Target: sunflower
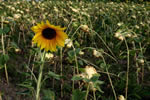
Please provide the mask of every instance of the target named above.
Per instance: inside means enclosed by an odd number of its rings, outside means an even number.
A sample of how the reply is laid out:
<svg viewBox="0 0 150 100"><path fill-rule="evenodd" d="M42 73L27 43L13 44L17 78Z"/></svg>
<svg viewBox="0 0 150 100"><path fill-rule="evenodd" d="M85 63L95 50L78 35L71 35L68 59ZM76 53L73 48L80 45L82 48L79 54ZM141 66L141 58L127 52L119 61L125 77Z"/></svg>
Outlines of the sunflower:
<svg viewBox="0 0 150 100"><path fill-rule="evenodd" d="M56 51L56 46L64 47L65 38L66 40L68 37L66 33L63 31L67 28L62 28L59 26L57 26L51 25L49 21L47 19L45 24L43 21L41 23L37 23L37 25L32 27L31 29L32 29L35 34L35 35L32 40L34 42L32 43L37 43L37 46L41 48L42 49L46 49L44 50L48 51L50 50L51 52Z"/></svg>

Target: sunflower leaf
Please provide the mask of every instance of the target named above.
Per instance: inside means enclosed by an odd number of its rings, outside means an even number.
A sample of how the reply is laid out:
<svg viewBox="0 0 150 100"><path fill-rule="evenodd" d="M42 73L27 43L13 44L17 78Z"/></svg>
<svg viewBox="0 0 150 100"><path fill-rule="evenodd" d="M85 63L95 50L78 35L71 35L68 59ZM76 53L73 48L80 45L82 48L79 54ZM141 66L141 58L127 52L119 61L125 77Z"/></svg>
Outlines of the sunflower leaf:
<svg viewBox="0 0 150 100"><path fill-rule="evenodd" d="M44 95L43 100L55 100L55 93L53 91L49 90L43 90Z"/></svg>
<svg viewBox="0 0 150 100"><path fill-rule="evenodd" d="M0 58L0 65L4 65L9 59L9 57L6 53L5 55L1 55Z"/></svg>
<svg viewBox="0 0 150 100"><path fill-rule="evenodd" d="M8 27L4 27L3 32L3 34L5 34L9 32L10 30L10 28Z"/></svg>
<svg viewBox="0 0 150 100"><path fill-rule="evenodd" d="M86 92L84 91L78 90L74 90L73 93L72 100L84 100L84 98L86 94Z"/></svg>
<svg viewBox="0 0 150 100"><path fill-rule="evenodd" d="M48 75L51 76L56 79L59 80L61 79L61 76L51 71L49 71Z"/></svg>
<svg viewBox="0 0 150 100"><path fill-rule="evenodd" d="M95 82L98 80L100 75L99 74L95 74L90 80L90 81Z"/></svg>
<svg viewBox="0 0 150 100"><path fill-rule="evenodd" d="M72 81L77 80L75 81L79 80L83 80L82 79L81 77L76 75L77 76L73 76L71 80L74 80Z"/></svg>
<svg viewBox="0 0 150 100"><path fill-rule="evenodd" d="M0 35L3 34L3 29L0 28Z"/></svg>
<svg viewBox="0 0 150 100"><path fill-rule="evenodd" d="M9 29L11 28L7 27L2 28L4 29L0 28L0 35L3 34L5 34L9 32L11 30Z"/></svg>

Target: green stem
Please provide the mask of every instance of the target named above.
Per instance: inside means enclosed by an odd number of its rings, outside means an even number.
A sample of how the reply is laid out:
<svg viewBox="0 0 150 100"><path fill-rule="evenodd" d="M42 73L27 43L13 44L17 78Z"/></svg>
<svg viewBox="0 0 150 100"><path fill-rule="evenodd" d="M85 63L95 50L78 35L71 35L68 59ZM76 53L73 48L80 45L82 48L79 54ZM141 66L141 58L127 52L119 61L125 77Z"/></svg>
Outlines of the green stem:
<svg viewBox="0 0 150 100"><path fill-rule="evenodd" d="M90 84L89 83L87 89L86 93L85 100L88 100L88 97Z"/></svg>
<svg viewBox="0 0 150 100"><path fill-rule="evenodd" d="M3 55L5 55L6 54L5 49L4 39L4 35L2 33L1 41L2 45ZM6 78L7 82L7 84L9 84L9 80L8 75L6 62L4 65ZM2 15L1 17L1 29L3 29L3 23L4 19Z"/></svg>
<svg viewBox="0 0 150 100"><path fill-rule="evenodd" d="M62 61L62 48L61 48L60 52L60 56L61 66L60 64L61 68L61 76L63 76L63 72ZM61 83L62 81L61 86L61 98L63 98L63 79L61 79Z"/></svg>
<svg viewBox="0 0 150 100"><path fill-rule="evenodd" d="M95 91L93 89L94 100L96 100L96 98Z"/></svg>
<svg viewBox="0 0 150 100"><path fill-rule="evenodd" d="M106 71L108 76L109 82L110 80L110 84L112 88L112 89L115 99L116 100L117 100L117 98L115 90L113 85L112 82L110 75L108 71L107 65L106 67ZM106 66L106 62L103 56L102 57L103 61Z"/></svg>
<svg viewBox="0 0 150 100"><path fill-rule="evenodd" d="M38 79L37 84L36 96L36 100L41 100L39 98L41 85L41 82L43 70L45 58L45 53L44 51L42 55L41 53L41 61L42 63L40 67L40 71Z"/></svg>
<svg viewBox="0 0 150 100"><path fill-rule="evenodd" d="M138 71L139 67L137 60L137 53L135 53L134 57L136 69L136 80L138 85L139 83L139 69ZM133 48L136 52L136 48L134 40L132 43L133 44Z"/></svg>
<svg viewBox="0 0 150 100"><path fill-rule="evenodd" d="M144 65L142 64L141 68L142 66L142 76L141 81L143 82L141 82L143 85L144 77ZM142 55L143 57L143 52L142 48L141 43L139 43L140 49ZM142 57L142 59L143 59L143 58Z"/></svg>
<svg viewBox="0 0 150 100"><path fill-rule="evenodd" d="M129 50L128 45L126 40L125 38L125 43L127 50L127 71L126 78L126 82L125 95L126 100L127 100L128 88L128 84L129 76L128 78L129 70Z"/></svg>
<svg viewBox="0 0 150 100"><path fill-rule="evenodd" d="M96 32L92 30L100 39L103 43L113 56L115 59L116 57L112 51L109 47L109 45L108 47L106 43L101 36Z"/></svg>
<svg viewBox="0 0 150 100"><path fill-rule="evenodd" d="M79 68L78 64L77 57L74 45L72 45L74 53L75 53L74 58L75 58L75 62L76 66L77 74L79 74L79 70L78 66Z"/></svg>
<svg viewBox="0 0 150 100"><path fill-rule="evenodd" d="M75 75L75 74L77 70L77 74L79 74L79 70L78 65L77 57L74 45L72 45L73 50L75 54L74 59L75 57L75 61L76 67L74 67L73 76ZM74 91L74 82L73 80L72 87L72 91ZM78 82L79 84L80 87L80 82Z"/></svg>

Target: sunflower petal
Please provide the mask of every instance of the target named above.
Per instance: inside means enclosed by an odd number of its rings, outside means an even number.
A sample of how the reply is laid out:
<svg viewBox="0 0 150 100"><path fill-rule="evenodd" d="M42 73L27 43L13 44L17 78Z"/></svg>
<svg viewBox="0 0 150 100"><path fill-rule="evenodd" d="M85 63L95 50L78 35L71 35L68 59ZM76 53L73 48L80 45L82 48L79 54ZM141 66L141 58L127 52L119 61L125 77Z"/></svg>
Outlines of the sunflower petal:
<svg viewBox="0 0 150 100"><path fill-rule="evenodd" d="M64 47L64 40L58 36L57 35L56 39L58 46Z"/></svg>
<svg viewBox="0 0 150 100"><path fill-rule="evenodd" d="M42 29L42 27L43 25L39 23L37 24L38 28Z"/></svg>
<svg viewBox="0 0 150 100"><path fill-rule="evenodd" d="M44 44L46 44L45 49L47 52L49 49L49 44L47 40L46 39L46 43Z"/></svg>
<svg viewBox="0 0 150 100"><path fill-rule="evenodd" d="M49 42L49 47L50 51L53 51L52 44L52 42Z"/></svg>
<svg viewBox="0 0 150 100"><path fill-rule="evenodd" d="M65 27L61 28L60 26L54 26L56 27L58 31L63 31L67 28Z"/></svg>
<svg viewBox="0 0 150 100"><path fill-rule="evenodd" d="M42 44L43 40L38 40L37 45L39 48Z"/></svg>
<svg viewBox="0 0 150 100"><path fill-rule="evenodd" d="M56 51L56 39L53 39L52 42L52 51Z"/></svg>
<svg viewBox="0 0 150 100"><path fill-rule="evenodd" d="M64 40L68 38L67 34L66 33L61 31L57 31L57 34L64 39Z"/></svg>
<svg viewBox="0 0 150 100"><path fill-rule="evenodd" d="M45 49L47 51L49 50L53 52L54 51L56 51L56 46L59 46L64 47L65 38L66 40L68 37L66 33L63 31L67 28L63 27L65 28L61 28L60 26L55 26L51 24L50 23L47 19L45 24L42 20L41 23L37 23L37 25L32 27L31 26L32 31L36 34L35 35L32 40L35 44L36 43L38 44L36 45L42 49ZM53 29L56 33L56 37L50 38L48 38L44 37L43 33L44 31L42 30L46 29L47 28Z"/></svg>
<svg viewBox="0 0 150 100"><path fill-rule="evenodd" d="M33 40L38 39L38 36L39 38L41 34L39 33L35 35L32 39Z"/></svg>
<svg viewBox="0 0 150 100"><path fill-rule="evenodd" d="M51 25L49 21L47 20L46 19L46 24L49 25Z"/></svg>
<svg viewBox="0 0 150 100"><path fill-rule="evenodd" d="M43 21L41 21L41 25L44 26L45 25Z"/></svg>
<svg viewBox="0 0 150 100"><path fill-rule="evenodd" d="M41 49L44 49L46 46L45 40L43 40L43 42L41 44Z"/></svg>
<svg viewBox="0 0 150 100"><path fill-rule="evenodd" d="M56 50L56 39L53 44L53 48L55 52Z"/></svg>
<svg viewBox="0 0 150 100"><path fill-rule="evenodd" d="M31 27L32 32L33 31L38 30L38 27L36 26L32 26L34 27Z"/></svg>

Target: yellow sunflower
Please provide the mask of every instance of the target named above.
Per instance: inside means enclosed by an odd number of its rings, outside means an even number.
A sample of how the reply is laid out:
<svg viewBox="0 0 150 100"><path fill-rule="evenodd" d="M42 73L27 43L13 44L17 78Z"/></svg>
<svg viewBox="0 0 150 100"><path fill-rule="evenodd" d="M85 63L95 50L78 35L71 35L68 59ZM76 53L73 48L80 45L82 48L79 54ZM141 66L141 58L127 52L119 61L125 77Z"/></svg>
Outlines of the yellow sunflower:
<svg viewBox="0 0 150 100"><path fill-rule="evenodd" d="M33 43L37 43L37 46L41 48L41 49L45 49L47 51L56 51L56 46L64 47L65 38L66 40L68 37L66 33L63 31L67 28L62 28L59 26L57 26L51 25L49 21L47 19L45 24L43 21L41 23L37 23L37 25L32 27L31 29L34 31L35 35L32 40L33 40Z"/></svg>

